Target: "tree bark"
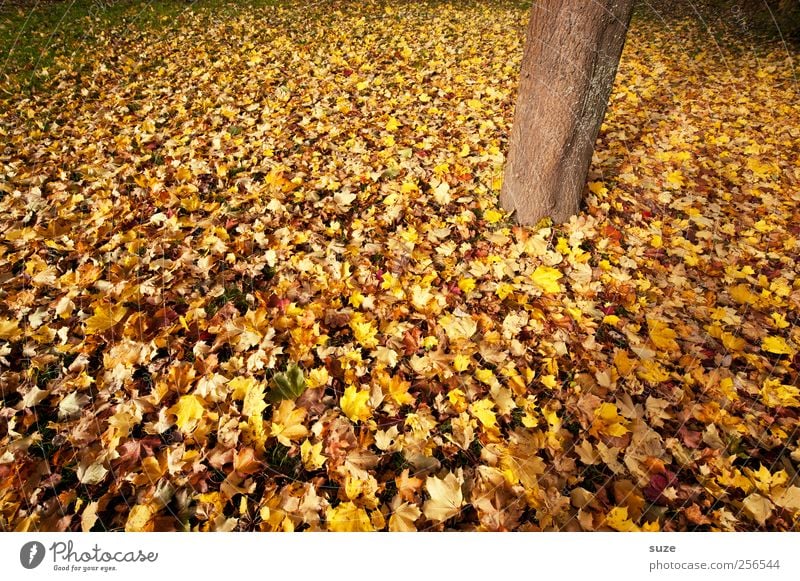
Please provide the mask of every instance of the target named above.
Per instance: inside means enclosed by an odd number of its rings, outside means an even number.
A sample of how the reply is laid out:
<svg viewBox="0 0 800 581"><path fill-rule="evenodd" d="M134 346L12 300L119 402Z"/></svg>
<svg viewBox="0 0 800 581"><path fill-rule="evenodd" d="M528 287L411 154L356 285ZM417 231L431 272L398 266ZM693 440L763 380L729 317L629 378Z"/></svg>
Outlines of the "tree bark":
<svg viewBox="0 0 800 581"><path fill-rule="evenodd" d="M542 0L533 2L522 63L515 114L500 200L506 211L516 211L517 221L522 224L534 224L547 215L557 222L562 222L577 213L582 198L594 146L605 112L623 47L635 0Z"/></svg>

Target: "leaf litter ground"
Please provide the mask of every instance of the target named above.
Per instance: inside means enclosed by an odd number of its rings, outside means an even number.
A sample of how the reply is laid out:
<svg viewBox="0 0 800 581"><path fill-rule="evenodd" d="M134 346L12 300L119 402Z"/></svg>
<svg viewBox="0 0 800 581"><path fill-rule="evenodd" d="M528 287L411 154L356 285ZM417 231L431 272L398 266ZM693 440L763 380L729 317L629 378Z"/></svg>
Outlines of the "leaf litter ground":
<svg viewBox="0 0 800 581"><path fill-rule="evenodd" d="M183 13L163 34L110 30L95 51L55 59L40 90L3 96L0 241L0 529L14 530L797 530L800 505L798 462L800 281L797 277L800 228L800 111L794 53L784 45L754 45L735 35L715 41L693 18L635 18L596 153L585 211L566 225L519 228L497 206L527 11L504 3L378 3L361 1Z"/></svg>

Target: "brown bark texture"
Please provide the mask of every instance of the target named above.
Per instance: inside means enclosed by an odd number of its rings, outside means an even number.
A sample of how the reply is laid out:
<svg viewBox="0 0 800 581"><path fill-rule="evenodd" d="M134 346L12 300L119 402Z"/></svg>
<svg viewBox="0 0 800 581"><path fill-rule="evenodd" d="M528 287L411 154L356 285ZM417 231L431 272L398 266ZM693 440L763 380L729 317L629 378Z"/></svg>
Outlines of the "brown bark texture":
<svg viewBox="0 0 800 581"><path fill-rule="evenodd" d="M539 0L532 6L521 70L517 101L500 203L508 211L515 211L517 221L522 224L534 224L548 215L556 222L562 222L578 212L596 139L605 114L634 5L634 0Z"/></svg>

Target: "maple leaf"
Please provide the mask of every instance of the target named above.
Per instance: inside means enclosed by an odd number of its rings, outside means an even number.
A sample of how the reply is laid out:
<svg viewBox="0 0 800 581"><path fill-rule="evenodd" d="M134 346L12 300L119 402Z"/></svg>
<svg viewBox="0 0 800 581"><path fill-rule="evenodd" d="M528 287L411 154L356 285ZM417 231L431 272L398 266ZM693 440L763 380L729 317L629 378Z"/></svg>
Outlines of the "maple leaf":
<svg viewBox="0 0 800 581"><path fill-rule="evenodd" d="M271 436L276 437L281 444L288 447L292 446L292 441L302 439L308 434L308 430L302 423L307 413L305 408L296 408L294 402L290 400L283 400L273 414L270 432Z"/></svg>
<svg viewBox="0 0 800 581"><path fill-rule="evenodd" d="M777 336L768 336L763 339L762 344L762 349L771 353L792 356L794 355L795 351L784 338Z"/></svg>
<svg viewBox="0 0 800 581"><path fill-rule="evenodd" d="M414 523L422 514L419 508L415 505L404 502L394 508L389 519L389 530L393 532L411 532L418 531Z"/></svg>
<svg viewBox="0 0 800 581"><path fill-rule="evenodd" d="M676 332L667 326L664 322L654 319L647 319L648 329L648 334L654 345L658 348L666 350L676 350L679 348L678 344L675 340L677 336Z"/></svg>
<svg viewBox="0 0 800 581"><path fill-rule="evenodd" d="M617 531L624 532L655 531L659 530L658 522L646 523L641 527L638 526L628 517L628 507L613 507L605 517L605 524Z"/></svg>
<svg viewBox="0 0 800 581"><path fill-rule="evenodd" d="M119 305L103 305L95 307L93 315L85 320L85 333L89 335L101 333L115 326L124 318L127 313L127 309Z"/></svg>
<svg viewBox="0 0 800 581"><path fill-rule="evenodd" d="M439 324L444 328L448 338L452 341L466 340L472 337L477 331L477 324L472 318L467 315L446 315L439 319Z"/></svg>
<svg viewBox="0 0 800 581"><path fill-rule="evenodd" d="M158 511L156 507L150 503L145 504L136 504L131 508L126 521L125 528L125 532L144 532L153 530L153 518Z"/></svg>
<svg viewBox="0 0 800 581"><path fill-rule="evenodd" d="M0 339L9 340L16 339L20 334L20 330L17 322L6 318L0 318Z"/></svg>
<svg viewBox="0 0 800 581"><path fill-rule="evenodd" d="M425 482L425 487L430 497L423 505L423 511L427 519L435 521L442 522L458 515L464 503L463 495L461 489L461 485L457 477L452 473L448 473L443 479L433 476L428 477Z"/></svg>
<svg viewBox="0 0 800 581"><path fill-rule="evenodd" d="M354 385L350 385L345 390L340 400L340 407L347 417L353 422L366 421L371 417L372 411L368 404L370 397L369 392L357 389Z"/></svg>
<svg viewBox="0 0 800 581"><path fill-rule="evenodd" d="M174 414L176 417L176 424L182 432L188 434L195 430L206 412L205 403L202 398L194 394L189 394L181 397L176 404L167 410L167 414Z"/></svg>
<svg viewBox="0 0 800 581"><path fill-rule="evenodd" d="M326 514L326 520L328 524L328 529L333 532L369 532L375 530L365 509L357 506L351 501L340 503L336 508L329 508Z"/></svg>
<svg viewBox="0 0 800 581"><path fill-rule="evenodd" d="M765 526L767 520L773 513L774 506L769 499L757 493L753 493L748 496L742 501L742 505L744 512L757 522L761 527Z"/></svg>
<svg viewBox="0 0 800 581"><path fill-rule="evenodd" d="M270 401L291 400L297 399L306 390L306 382L300 367L294 364L290 364L287 368L286 372L278 373L273 376L273 381L276 387L270 391Z"/></svg>
<svg viewBox="0 0 800 581"><path fill-rule="evenodd" d="M322 453L321 454L323 445L321 441L313 445L309 440L305 440L300 447L301 457L304 466L307 470L312 471L320 469L324 464L327 459Z"/></svg>
<svg viewBox="0 0 800 581"><path fill-rule="evenodd" d="M563 276L561 272L551 267L543 266L538 266L531 276L533 283L546 293L558 293L562 291L562 289L558 282Z"/></svg>

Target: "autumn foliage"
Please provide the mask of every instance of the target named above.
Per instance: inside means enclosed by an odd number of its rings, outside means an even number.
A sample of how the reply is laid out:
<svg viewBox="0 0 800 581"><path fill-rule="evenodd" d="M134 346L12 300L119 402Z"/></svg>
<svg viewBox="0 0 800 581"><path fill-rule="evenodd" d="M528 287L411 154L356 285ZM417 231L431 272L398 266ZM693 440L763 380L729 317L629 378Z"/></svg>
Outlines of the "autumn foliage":
<svg viewBox="0 0 800 581"><path fill-rule="evenodd" d="M593 164L585 210L563 226L517 227L497 206L527 11L508 2L422 3L360 1L238 9L233 14L186 13L163 35L111 34L96 53L57 60L40 91L5 95L0 108L0 530L392 530L797 530L800 506L798 430L800 354L800 242L800 107L790 51L783 45L743 45L734 37L715 43L691 16L634 20Z"/></svg>

